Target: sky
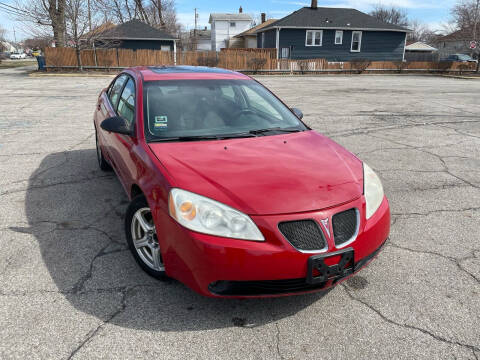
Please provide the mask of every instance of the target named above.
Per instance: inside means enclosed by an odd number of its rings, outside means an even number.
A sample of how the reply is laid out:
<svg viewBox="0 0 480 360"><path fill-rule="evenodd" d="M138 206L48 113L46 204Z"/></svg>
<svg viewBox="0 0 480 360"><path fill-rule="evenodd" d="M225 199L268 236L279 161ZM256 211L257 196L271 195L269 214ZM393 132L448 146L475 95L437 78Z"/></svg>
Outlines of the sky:
<svg viewBox="0 0 480 360"><path fill-rule="evenodd" d="M259 18L260 13L265 12L268 18L281 18L303 6L310 6L310 0L226 0L222 1L216 0L176 0L177 19L188 29L194 28L194 8L198 8L198 27L208 26L209 14L213 12L238 12L240 4L245 12ZM318 0L318 6L333 7L343 7L354 8L367 13L377 4L381 4L398 7L406 10L410 19L415 19L430 26L434 30L442 30L442 25L450 20L449 11L457 0ZM14 40L13 28L15 28L16 37L17 41L30 35L22 29L22 24L14 21L5 13L0 10L0 25L7 29L7 38ZM14 0L0 0L0 2L13 5Z"/></svg>

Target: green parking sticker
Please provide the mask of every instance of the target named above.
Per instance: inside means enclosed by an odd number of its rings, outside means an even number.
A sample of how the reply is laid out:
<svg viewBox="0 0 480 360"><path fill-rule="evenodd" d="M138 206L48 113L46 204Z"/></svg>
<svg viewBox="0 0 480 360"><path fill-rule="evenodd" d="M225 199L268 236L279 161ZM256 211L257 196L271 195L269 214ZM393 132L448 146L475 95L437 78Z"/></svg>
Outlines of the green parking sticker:
<svg viewBox="0 0 480 360"><path fill-rule="evenodd" d="M167 123L168 119L167 121L167 116L155 116L155 123Z"/></svg>
<svg viewBox="0 0 480 360"><path fill-rule="evenodd" d="M155 116L154 123L154 128L157 130L166 130L168 127L168 121L167 116Z"/></svg>

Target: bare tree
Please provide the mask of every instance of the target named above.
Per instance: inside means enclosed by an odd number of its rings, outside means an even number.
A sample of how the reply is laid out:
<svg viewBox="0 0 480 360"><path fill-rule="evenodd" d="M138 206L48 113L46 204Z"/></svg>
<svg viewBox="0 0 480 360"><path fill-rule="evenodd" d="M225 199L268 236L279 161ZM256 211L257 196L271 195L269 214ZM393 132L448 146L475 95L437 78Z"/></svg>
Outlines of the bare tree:
<svg viewBox="0 0 480 360"><path fill-rule="evenodd" d="M134 19L138 19L148 24L173 34L179 34L180 26L177 21L174 0L95 0L94 5L95 11L103 17L103 21L112 21L118 23L123 23Z"/></svg>
<svg viewBox="0 0 480 360"><path fill-rule="evenodd" d="M6 29L3 28L1 24L0 26L0 41L5 41Z"/></svg>
<svg viewBox="0 0 480 360"><path fill-rule="evenodd" d="M88 5L87 0L67 0L66 7L65 15L67 26L67 32L72 44L74 45L77 59L78 66L80 71L84 70L83 69L81 58L82 41L82 37L88 32L89 26L88 9Z"/></svg>
<svg viewBox="0 0 480 360"><path fill-rule="evenodd" d="M376 18L381 21L392 24L402 26L407 26L408 22L408 19L406 11L400 8L394 7L389 7L379 4L378 3L370 13L370 15Z"/></svg>
<svg viewBox="0 0 480 360"><path fill-rule="evenodd" d="M452 19L458 29L473 29L476 22L478 22L478 0L459 0L454 6L451 10Z"/></svg>
<svg viewBox="0 0 480 360"><path fill-rule="evenodd" d="M61 47L65 46L65 12L66 0L16 0L16 7L20 10L18 15L16 16L17 20L28 23L32 23L38 27L51 27L56 46Z"/></svg>
<svg viewBox="0 0 480 360"><path fill-rule="evenodd" d="M416 42L420 41L429 44L433 43L440 35L435 31L434 31L426 25L417 20L413 20L408 23L408 28L412 30L412 32L408 34L408 40L412 42Z"/></svg>
<svg viewBox="0 0 480 360"><path fill-rule="evenodd" d="M0 52L3 52L5 49L3 43L3 41L5 41L6 30L0 25Z"/></svg>

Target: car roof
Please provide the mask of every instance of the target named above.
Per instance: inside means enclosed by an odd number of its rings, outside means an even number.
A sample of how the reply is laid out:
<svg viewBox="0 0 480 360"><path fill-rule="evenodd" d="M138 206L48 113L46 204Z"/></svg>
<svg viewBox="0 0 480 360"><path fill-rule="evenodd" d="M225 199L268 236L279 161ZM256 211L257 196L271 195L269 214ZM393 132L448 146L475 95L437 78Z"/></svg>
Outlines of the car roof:
<svg viewBox="0 0 480 360"><path fill-rule="evenodd" d="M180 66L160 66L138 67L131 68L129 69L140 73L144 81L167 80L193 80L197 79L201 80L214 79L223 79L246 80L251 79L251 78L243 74L233 71L225 69L199 66L186 66L182 65Z"/></svg>

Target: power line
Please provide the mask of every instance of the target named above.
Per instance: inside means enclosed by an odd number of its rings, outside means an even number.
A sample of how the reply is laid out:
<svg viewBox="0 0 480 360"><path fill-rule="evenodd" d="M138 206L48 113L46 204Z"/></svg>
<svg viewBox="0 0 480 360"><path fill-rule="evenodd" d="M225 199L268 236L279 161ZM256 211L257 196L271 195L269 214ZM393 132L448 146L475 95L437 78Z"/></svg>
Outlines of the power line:
<svg viewBox="0 0 480 360"><path fill-rule="evenodd" d="M3 2L0 2L0 6L4 7L5 9L6 10L19 13L28 14L28 12L23 9L12 6Z"/></svg>
<svg viewBox="0 0 480 360"><path fill-rule="evenodd" d="M28 16L28 13L24 12L22 12L18 10L11 9L11 7L6 7L5 4L1 3L0 4L0 11L3 11L11 15L22 16Z"/></svg>

